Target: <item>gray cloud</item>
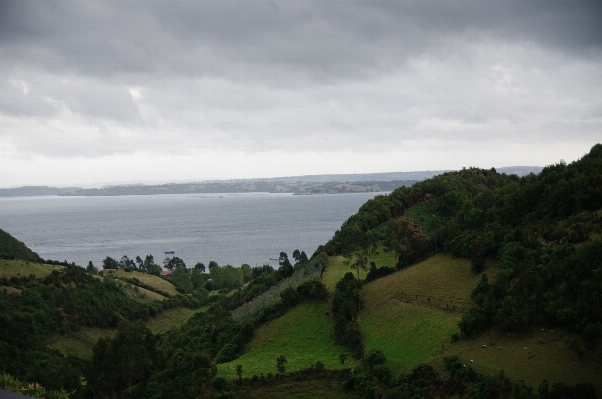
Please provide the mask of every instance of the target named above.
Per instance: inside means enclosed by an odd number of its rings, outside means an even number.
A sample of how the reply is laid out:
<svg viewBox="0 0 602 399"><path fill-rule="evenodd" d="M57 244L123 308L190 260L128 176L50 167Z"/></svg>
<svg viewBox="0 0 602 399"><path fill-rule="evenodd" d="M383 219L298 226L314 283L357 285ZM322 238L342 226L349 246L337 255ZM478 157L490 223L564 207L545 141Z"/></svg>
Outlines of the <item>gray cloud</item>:
<svg viewBox="0 0 602 399"><path fill-rule="evenodd" d="M494 149L505 145L509 154L514 146L561 148L568 138L584 148L599 140L602 116L602 4L598 1L369 1L127 1L0 1L0 114L2 129L0 144L5 165L22 156L77 160L84 170L86 159L139 156L143 153L172 163L179 157L216 153L272 154L279 151L326 154L339 164L350 154L362 154L366 168L384 153L422 148L461 150L471 143ZM255 170L279 174L271 162ZM1 178L19 181L18 171ZM470 151L458 156L470 162ZM515 160L499 166L531 162ZM244 169L235 169L231 176L240 176Z"/></svg>

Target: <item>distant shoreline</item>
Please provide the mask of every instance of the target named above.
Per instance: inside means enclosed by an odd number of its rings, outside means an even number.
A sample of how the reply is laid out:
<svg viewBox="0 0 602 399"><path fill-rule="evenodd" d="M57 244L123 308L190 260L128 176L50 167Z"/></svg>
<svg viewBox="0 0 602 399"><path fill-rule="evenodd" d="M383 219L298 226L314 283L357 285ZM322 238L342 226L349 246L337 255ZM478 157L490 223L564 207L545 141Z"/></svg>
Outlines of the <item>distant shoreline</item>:
<svg viewBox="0 0 602 399"><path fill-rule="evenodd" d="M218 194L262 192L273 193L289 193L297 195L327 194L373 192L386 192L402 186L410 186L415 183L449 171L436 171L398 172L360 174L316 175L263 179L249 179L179 183L170 183L154 185L132 184L117 185L86 189L79 187L69 187L29 186L0 189L0 197L62 196L112 196L178 194ZM514 174L521 176L531 173L538 173L544 168L528 166L516 166L496 169L499 173Z"/></svg>

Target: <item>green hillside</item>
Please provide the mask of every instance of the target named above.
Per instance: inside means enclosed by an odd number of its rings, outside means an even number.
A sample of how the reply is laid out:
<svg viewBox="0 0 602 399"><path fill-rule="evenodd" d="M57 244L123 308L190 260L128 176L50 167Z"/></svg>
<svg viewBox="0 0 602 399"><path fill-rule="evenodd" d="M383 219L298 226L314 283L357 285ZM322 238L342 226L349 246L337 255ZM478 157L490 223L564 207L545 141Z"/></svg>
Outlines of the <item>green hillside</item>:
<svg viewBox="0 0 602 399"><path fill-rule="evenodd" d="M239 276L218 288L236 290L209 296L206 288L217 283L200 271L177 267L171 279L178 289L157 278L124 270L136 270L128 259L113 262L120 270L95 276L72 264L52 269L23 260L2 260L0 286L0 371L14 370L16 379L40 383L52 390L64 387L78 397L155 398L339 397L386 398L514 398L519 399L596 398L602 387L602 145L598 144L578 162L549 165L538 175L516 176L473 168L443 174L370 200L359 209L311 259L295 250L295 265L284 254L277 271L270 267L248 268L243 282L241 269L230 270ZM203 304L202 311L168 311L183 306L194 307ZM47 337L62 337L51 342L53 350L47 348Z"/></svg>
<svg viewBox="0 0 602 399"><path fill-rule="evenodd" d="M447 347L439 359L431 360L433 364L441 363L441 357L456 355L465 363L471 365L477 372L489 375L496 375L502 370L515 381L523 380L535 390L544 378L551 384L558 383L573 385L580 383L589 383L593 385L598 393L602 393L602 366L600 349L588 356L580 356L573 350L572 345L580 337L576 334L562 329L536 329L526 334L520 335L509 335L496 329L491 329L472 340L461 340Z"/></svg>
<svg viewBox="0 0 602 399"><path fill-rule="evenodd" d="M331 337L332 322L329 316L329 304L313 303L306 303L297 306L281 317L266 324L255 331L253 339L247 346L244 354L236 360L218 365L218 375L232 379L236 378L236 366L240 364L243 368L243 375L249 377L256 375L271 373L276 374L275 364L277 356L284 355L287 360L287 369L293 371L315 365L318 361L322 362L327 369L338 369L343 367L339 361L339 355L347 352L347 348L335 344Z"/></svg>
<svg viewBox="0 0 602 399"><path fill-rule="evenodd" d="M462 315L471 305L470 293L481 277L470 270L470 261L462 258L454 258L449 254L439 254L427 260L365 285L360 292L364 307L358 318L360 328L365 340L366 350L375 349L382 350L392 368L401 371L409 371L421 363L428 363L442 369L443 357L456 355L478 372L488 375L496 375L502 370L514 380L522 380L535 389L544 378L551 384L560 382L571 385L586 382L592 383L602 393L602 381L598 378L602 373L602 364L591 357L579 357L571 348L571 342L580 339L578 335L565 330L536 329L526 334L503 333L496 329L491 329L474 339L461 339L453 344L450 339L453 333L459 334L458 324ZM483 273L494 275L498 271L495 260L489 259Z"/></svg>
<svg viewBox="0 0 602 399"><path fill-rule="evenodd" d="M451 334L459 332L457 324L462 314L470 305L470 292L480 278L470 271L470 263L467 259L455 258L448 254L439 254L425 261L365 285L361 291L363 307L358 316L360 329L365 339L366 350L379 349L383 351L393 368L397 370L409 370L441 353L443 347L449 346ZM488 264L486 272L495 272L495 261Z"/></svg>
<svg viewBox="0 0 602 399"><path fill-rule="evenodd" d="M0 230L0 259L14 259L36 261L40 261L40 258L37 253L30 250L25 244L11 236L10 234L1 229Z"/></svg>

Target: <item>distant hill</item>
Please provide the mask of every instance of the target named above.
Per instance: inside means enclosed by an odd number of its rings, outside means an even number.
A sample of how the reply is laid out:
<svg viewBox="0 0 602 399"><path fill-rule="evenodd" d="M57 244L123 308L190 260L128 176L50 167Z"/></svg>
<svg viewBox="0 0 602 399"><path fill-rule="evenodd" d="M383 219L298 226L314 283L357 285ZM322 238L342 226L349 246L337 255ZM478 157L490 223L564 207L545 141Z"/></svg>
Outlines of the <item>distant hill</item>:
<svg viewBox="0 0 602 399"><path fill-rule="evenodd" d="M25 260L38 261L42 259L34 252L30 249L22 242L16 239L8 233L1 229L0 230L0 258L9 259L21 259Z"/></svg>
<svg viewBox="0 0 602 399"><path fill-rule="evenodd" d="M60 195L64 195L70 193L76 192L83 189L79 187L69 187L63 188L44 186L23 186L25 187L2 189L0 189L0 197L32 196Z"/></svg>
<svg viewBox="0 0 602 399"><path fill-rule="evenodd" d="M80 187L69 187L27 186L16 188L0 189L0 197L35 196L53 195L62 196L104 196L211 193L270 192L304 194L328 194L358 192L387 192L403 186L408 187L415 183L449 171L451 170L396 172L356 174L336 174L291 176L271 178L240 179L178 183L170 183L150 185L142 184L129 184L107 185L100 188L84 189ZM496 169L498 173L515 174L522 177L531 173L538 174L543 168L534 166L514 166Z"/></svg>
<svg viewBox="0 0 602 399"><path fill-rule="evenodd" d="M267 179L250 179L251 181L255 180L274 181L292 181L315 182L365 182L369 181L388 182L398 180L414 180L419 181L431 178L444 173L453 171L455 170L438 170L432 171L428 170L426 171L393 172L355 174L336 174L314 175L279 177ZM544 168L536 166L512 166L508 167L496 168L498 173L515 174L519 176L523 176L532 173L537 174Z"/></svg>

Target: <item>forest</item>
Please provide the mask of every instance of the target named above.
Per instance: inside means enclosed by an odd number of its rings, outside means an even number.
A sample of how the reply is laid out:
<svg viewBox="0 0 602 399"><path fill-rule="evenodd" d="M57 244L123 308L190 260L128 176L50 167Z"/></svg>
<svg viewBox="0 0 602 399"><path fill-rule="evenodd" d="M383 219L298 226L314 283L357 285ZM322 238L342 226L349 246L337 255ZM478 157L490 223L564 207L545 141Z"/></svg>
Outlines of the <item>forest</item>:
<svg viewBox="0 0 602 399"><path fill-rule="evenodd" d="M445 356L442 370L425 363L400 372L391 368L382 350L366 348L359 322L363 286L410 268L441 252L469 260L471 272L480 278L470 293L471 304L458 320L459 334L450 337L450 341L473 340L491 329L506 334L526 334L535 329L564 329L572 334L571 349L578 354L590 353L599 364L602 332L602 145L597 144L578 161L547 166L540 173L521 177L475 168L448 172L370 200L310 257L297 250L291 258L281 252L279 266L239 267L198 264L189 268L177 257L165 259L160 268L152 256L104 260L101 271L91 264L84 268L65 262L42 279L30 274L0 278L0 387L23 386L20 391L37 397L106 398L246 398L265 388L275 390L287 383L335 383L344 397L379 398L594 398L598 396L592 383L569 385L542 380L535 390L522 381L512 380L502 371L493 375L480 374L458 356ZM321 361L301 370L288 370L285 353L273 359L273 373L249 376L241 365L232 381L218 374L218 365L238 360L258 329L304 303L327 305L333 340L347 350L340 357L340 369L326 369ZM116 335L96 341L92 357L66 356L44 345L47 334L65 334L85 327L116 328ZM141 303L125 293L124 284L149 290L157 290L124 274L135 273L158 276L174 285L178 293L155 292L164 296L164 301ZM144 322L174 306L204 309L178 328L154 335ZM0 262L18 259L25 265L46 262L8 234L0 230ZM347 259L348 270L330 293L320 278L337 255ZM395 267L378 265L374 260L378 247L395 257ZM497 264L495 275L483 273L487 261ZM172 273L162 276L163 267Z"/></svg>

